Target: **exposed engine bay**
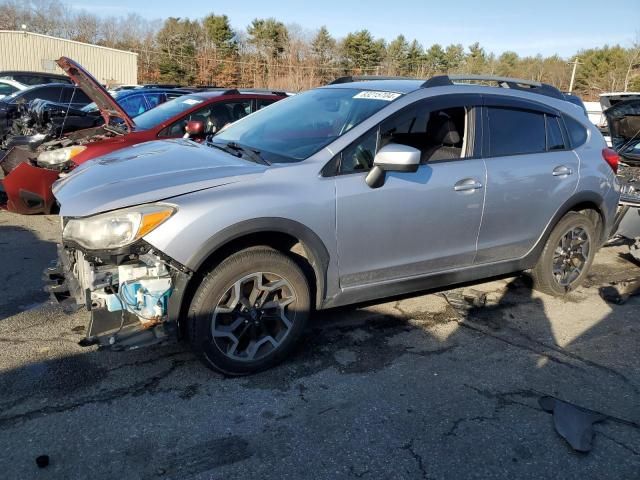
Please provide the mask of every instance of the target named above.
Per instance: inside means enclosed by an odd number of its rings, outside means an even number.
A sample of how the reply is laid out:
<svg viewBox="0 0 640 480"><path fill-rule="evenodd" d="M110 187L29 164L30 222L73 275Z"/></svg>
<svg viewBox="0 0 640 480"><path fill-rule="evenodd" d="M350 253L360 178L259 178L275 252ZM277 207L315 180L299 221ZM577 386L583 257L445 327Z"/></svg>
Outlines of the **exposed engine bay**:
<svg viewBox="0 0 640 480"><path fill-rule="evenodd" d="M167 259L163 259L145 246L131 250L139 253L100 256L87 254L77 248L60 246L58 265L47 270L49 290L63 306L72 304L72 309L83 304L91 313L91 321L84 344L89 346L94 344L115 349L128 349L176 338L177 324L169 313L169 300L177 286L183 285L188 276L184 268Z"/></svg>
<svg viewBox="0 0 640 480"><path fill-rule="evenodd" d="M38 158L42 152L51 151L72 146L80 146L99 141L124 133L112 127L101 126L70 133L60 138L51 139L50 135L41 132L31 135L7 135L2 143L2 148L8 150L5 155L0 161L0 167L7 176L20 162L28 162L34 165L59 171L67 171L71 165L67 163L60 163L53 168L51 164L39 165Z"/></svg>
<svg viewBox="0 0 640 480"><path fill-rule="evenodd" d="M2 148L4 149L4 143L8 137L15 135L22 136L29 136L37 134L41 134L49 136L55 134L55 130L54 123L51 119L52 115L55 116L59 114L64 115L66 109L60 106L59 111L52 111L52 106L51 102L37 99L29 103L21 103L18 107L16 118L14 120L11 128L3 140Z"/></svg>

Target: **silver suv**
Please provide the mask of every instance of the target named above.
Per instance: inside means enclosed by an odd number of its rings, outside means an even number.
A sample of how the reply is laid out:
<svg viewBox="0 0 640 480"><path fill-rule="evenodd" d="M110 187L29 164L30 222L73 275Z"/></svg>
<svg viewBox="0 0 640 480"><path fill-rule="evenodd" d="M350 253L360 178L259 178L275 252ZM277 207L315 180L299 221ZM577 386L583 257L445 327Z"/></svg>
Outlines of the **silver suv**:
<svg viewBox="0 0 640 480"><path fill-rule="evenodd" d="M505 78L439 76L429 80L341 78L330 85L293 96L231 124L202 145L187 139L147 142L88 162L57 182L54 189L63 219L63 238L58 265L49 269L52 293L66 304L85 304L92 314L86 344L96 343L116 349L136 348L174 338L185 338L208 366L229 375L246 374L270 367L289 353L303 331L311 311L531 269L535 287L551 295L564 295L583 281L596 252L610 234L619 196L615 174L617 158L582 111L549 85Z"/></svg>

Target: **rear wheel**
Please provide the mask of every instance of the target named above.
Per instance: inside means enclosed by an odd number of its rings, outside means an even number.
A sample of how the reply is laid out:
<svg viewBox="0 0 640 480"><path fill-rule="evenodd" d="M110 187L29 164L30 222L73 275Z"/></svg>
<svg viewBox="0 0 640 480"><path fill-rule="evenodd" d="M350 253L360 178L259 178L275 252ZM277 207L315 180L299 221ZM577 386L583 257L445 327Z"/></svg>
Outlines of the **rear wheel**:
<svg viewBox="0 0 640 480"><path fill-rule="evenodd" d="M592 220L585 215L577 212L569 212L558 223L549 237L537 264L532 271L532 275L535 289L554 296L563 296L578 287L584 280L594 259L598 244L596 235L597 229Z"/></svg>
<svg viewBox="0 0 640 480"><path fill-rule="evenodd" d="M279 251L266 247L260 247L242 251L232 255L211 271L204 279L197 291L191 305L189 319L189 334L192 348L209 367L228 375L245 375L269 368L284 359L293 347L303 331L309 316L310 304L309 286L303 272L293 260Z"/></svg>

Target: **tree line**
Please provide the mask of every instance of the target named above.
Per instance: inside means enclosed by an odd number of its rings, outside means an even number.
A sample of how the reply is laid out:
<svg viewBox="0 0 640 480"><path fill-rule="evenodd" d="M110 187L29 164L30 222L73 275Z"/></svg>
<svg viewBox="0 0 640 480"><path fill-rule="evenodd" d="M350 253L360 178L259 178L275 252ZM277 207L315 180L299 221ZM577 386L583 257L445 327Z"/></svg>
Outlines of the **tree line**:
<svg viewBox="0 0 640 480"><path fill-rule="evenodd" d="M366 28L349 33L343 38L335 38L324 25L311 33L296 24L287 25L273 18L256 18L244 30L234 30L227 15L211 13L200 19L170 17L163 20L150 21L136 14L103 18L86 11L74 9L58 0L5 0L0 6L0 30L20 30L24 24L29 31L130 51L138 53L138 83L176 83L186 85L206 85L273 88L297 91L321 85L339 76L360 74L402 76L424 78L443 73L478 73L525 78L550 83L565 91L569 88L572 61L579 61L573 90L588 100L605 91L640 90L640 40L626 46L610 45L578 51L571 59L553 55L521 56L510 50L497 55L487 51L477 42L467 46L459 44L425 46L401 35L390 41L374 37Z"/></svg>

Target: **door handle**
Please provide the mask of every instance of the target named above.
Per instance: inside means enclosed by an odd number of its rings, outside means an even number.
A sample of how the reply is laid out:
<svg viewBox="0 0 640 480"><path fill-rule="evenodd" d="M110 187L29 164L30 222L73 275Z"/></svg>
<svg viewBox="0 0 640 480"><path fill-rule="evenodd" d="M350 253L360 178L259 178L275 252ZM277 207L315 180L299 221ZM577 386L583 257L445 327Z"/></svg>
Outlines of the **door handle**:
<svg viewBox="0 0 640 480"><path fill-rule="evenodd" d="M572 169L563 165L559 166L558 166L553 170L552 175L555 176L565 177L570 175L573 173Z"/></svg>
<svg viewBox="0 0 640 480"><path fill-rule="evenodd" d="M472 191L477 190L483 187L482 183L475 179L471 178L467 178L459 181L454 185L454 190L458 192L468 191Z"/></svg>

